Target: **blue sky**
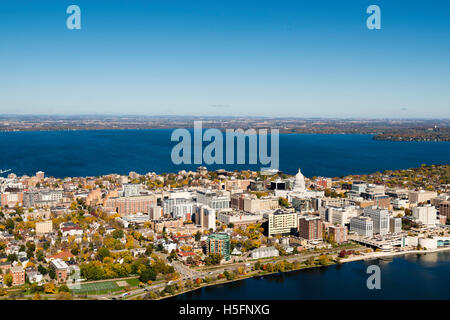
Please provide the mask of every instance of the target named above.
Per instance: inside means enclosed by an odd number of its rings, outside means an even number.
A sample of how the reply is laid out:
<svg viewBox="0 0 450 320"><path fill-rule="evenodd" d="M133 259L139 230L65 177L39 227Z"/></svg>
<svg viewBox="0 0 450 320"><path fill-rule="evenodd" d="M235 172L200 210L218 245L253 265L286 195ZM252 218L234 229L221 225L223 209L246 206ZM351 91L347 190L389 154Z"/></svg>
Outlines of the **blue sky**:
<svg viewBox="0 0 450 320"><path fill-rule="evenodd" d="M118 114L241 115L309 117L450 117L450 1L351 1L256 1L250 0L168 1L63 0L43 1L16 0L0 2L0 113L74 114L99 113ZM82 30L66 29L66 7L76 3L81 9ZM366 26L366 9L371 3L381 7L381 30L368 30Z"/></svg>

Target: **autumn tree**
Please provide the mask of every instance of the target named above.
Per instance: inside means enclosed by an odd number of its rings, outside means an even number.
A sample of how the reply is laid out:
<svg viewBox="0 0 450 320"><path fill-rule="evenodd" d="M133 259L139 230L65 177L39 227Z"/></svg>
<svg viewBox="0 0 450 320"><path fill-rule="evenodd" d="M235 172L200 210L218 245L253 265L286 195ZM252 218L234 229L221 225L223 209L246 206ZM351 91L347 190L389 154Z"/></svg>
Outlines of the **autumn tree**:
<svg viewBox="0 0 450 320"><path fill-rule="evenodd" d="M11 287L13 283L13 278L11 274L9 273L8 273L4 276L3 280L5 284L9 287Z"/></svg>

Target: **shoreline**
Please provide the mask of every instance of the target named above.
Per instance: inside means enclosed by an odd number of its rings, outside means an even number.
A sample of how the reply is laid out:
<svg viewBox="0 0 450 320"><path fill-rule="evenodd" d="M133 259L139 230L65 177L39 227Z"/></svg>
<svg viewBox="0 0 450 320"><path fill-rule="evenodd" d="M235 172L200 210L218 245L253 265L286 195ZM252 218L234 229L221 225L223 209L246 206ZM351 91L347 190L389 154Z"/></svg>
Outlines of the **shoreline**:
<svg viewBox="0 0 450 320"><path fill-rule="evenodd" d="M443 248L439 248L428 250L414 250L398 252L375 252L368 254L361 255L352 257L346 258L341 259L339 263L344 263L363 260L371 260L383 258L388 257L392 257L409 254L419 254L432 253L441 252L445 251L450 250L450 247L445 247Z"/></svg>
<svg viewBox="0 0 450 320"><path fill-rule="evenodd" d="M445 247L443 248L438 248L430 250L415 250L400 252L375 252L368 254L341 259L339 262L334 262L327 265L320 265L308 266L297 269L280 272L270 272L260 275L245 276L243 277L218 283L207 284L178 293L171 295L163 297L159 297L156 299L148 299L151 300L161 300L166 299L173 298L177 296L191 292L194 292L202 288L214 286L245 280L251 278L258 278L271 275L289 273L289 272L300 271L306 269L310 269L320 267L328 267L334 265L342 264L352 262L364 260L372 260L379 259L387 257L392 257L410 254L418 254L435 253L442 252L450 250L450 247Z"/></svg>

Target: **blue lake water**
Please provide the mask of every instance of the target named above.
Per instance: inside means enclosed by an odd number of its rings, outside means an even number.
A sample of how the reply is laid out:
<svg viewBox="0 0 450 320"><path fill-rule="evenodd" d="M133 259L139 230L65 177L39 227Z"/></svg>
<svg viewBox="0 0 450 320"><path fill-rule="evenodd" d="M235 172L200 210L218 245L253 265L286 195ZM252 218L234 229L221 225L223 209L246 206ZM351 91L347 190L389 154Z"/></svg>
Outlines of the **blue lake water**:
<svg viewBox="0 0 450 320"><path fill-rule="evenodd" d="M94 176L112 173L124 174L133 171L143 174L150 172L158 173L194 169L200 165L174 165L171 160L171 150L177 143L170 140L172 129L155 129L153 130L120 130L84 131L24 132L0 132L0 169L10 169L17 174L33 174L39 170L45 171L47 175L56 177L77 176ZM422 164L448 164L450 157L450 142L397 142L373 140L371 135L331 135L309 134L281 134L280 139L280 170L291 174L295 174L300 166L305 176L339 176L349 174L370 173L387 169L402 169L420 166ZM224 168L228 170L243 169L259 170L262 165L229 165L222 164L206 166L210 169Z"/></svg>
<svg viewBox="0 0 450 320"><path fill-rule="evenodd" d="M382 299L390 300L419 299L450 299L450 251L444 252L420 254L411 254L396 257L391 261L374 260L368 261L359 261L319 268L308 269L266 276L262 278L251 278L222 285L207 287L174 297L174 299L217 300L249 300L253 299L262 300L290 300L343 299ZM366 273L367 267L374 264L380 266L380 279L381 289L368 290L366 283L367 279L370 275Z"/></svg>

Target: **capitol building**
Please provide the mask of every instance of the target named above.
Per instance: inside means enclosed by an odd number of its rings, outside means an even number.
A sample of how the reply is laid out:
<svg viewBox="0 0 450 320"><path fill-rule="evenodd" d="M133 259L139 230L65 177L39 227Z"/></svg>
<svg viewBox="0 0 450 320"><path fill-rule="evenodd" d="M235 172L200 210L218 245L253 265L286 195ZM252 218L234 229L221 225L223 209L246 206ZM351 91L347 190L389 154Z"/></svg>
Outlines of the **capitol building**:
<svg viewBox="0 0 450 320"><path fill-rule="evenodd" d="M307 190L306 187L304 175L301 172L300 167L295 177L293 186L292 190L275 190L275 195L278 197L282 197L287 198L289 202L292 202L292 198L295 197L301 199L307 199L317 197L324 197L324 191L319 191Z"/></svg>

